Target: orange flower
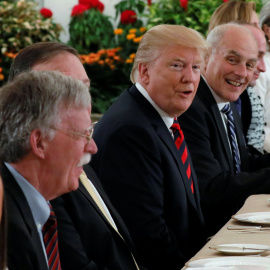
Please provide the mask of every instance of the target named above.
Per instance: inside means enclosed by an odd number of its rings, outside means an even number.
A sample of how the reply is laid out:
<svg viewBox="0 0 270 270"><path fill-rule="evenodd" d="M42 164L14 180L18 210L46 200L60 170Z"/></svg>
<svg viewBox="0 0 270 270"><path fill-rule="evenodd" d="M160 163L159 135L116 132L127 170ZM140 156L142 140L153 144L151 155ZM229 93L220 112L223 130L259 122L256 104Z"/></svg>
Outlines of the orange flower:
<svg viewBox="0 0 270 270"><path fill-rule="evenodd" d="M123 33L123 29L119 28L117 29L115 29L114 32L115 35L121 35Z"/></svg>
<svg viewBox="0 0 270 270"><path fill-rule="evenodd" d="M126 59L126 63L129 63L127 64L132 63L133 63L133 59Z"/></svg>
<svg viewBox="0 0 270 270"><path fill-rule="evenodd" d="M129 33L132 34L133 33L134 35L137 31L137 29L133 28L129 30Z"/></svg>
<svg viewBox="0 0 270 270"><path fill-rule="evenodd" d="M105 61L106 64L110 66L113 62L114 61L108 58L106 58Z"/></svg>
<svg viewBox="0 0 270 270"><path fill-rule="evenodd" d="M102 49L98 51L97 54L99 55L106 54L106 50L104 49Z"/></svg>
<svg viewBox="0 0 270 270"><path fill-rule="evenodd" d="M139 43L142 38L142 35L141 37L137 37L133 39L134 44L135 43Z"/></svg>
<svg viewBox="0 0 270 270"><path fill-rule="evenodd" d="M146 31L146 27L142 27L138 30L143 33Z"/></svg>
<svg viewBox="0 0 270 270"><path fill-rule="evenodd" d="M120 59L120 57L118 56L114 56L113 59L117 61L121 60Z"/></svg>
<svg viewBox="0 0 270 270"><path fill-rule="evenodd" d="M99 60L98 63L98 64L102 66L103 64L104 66L104 61L103 60Z"/></svg>
<svg viewBox="0 0 270 270"><path fill-rule="evenodd" d="M3 69L4 68L0 67L0 73L2 73Z"/></svg>
<svg viewBox="0 0 270 270"><path fill-rule="evenodd" d="M111 70L114 70L115 69L115 65L110 65Z"/></svg>
<svg viewBox="0 0 270 270"><path fill-rule="evenodd" d="M136 36L135 34L129 34L125 37L129 40L131 40L137 37Z"/></svg>
<svg viewBox="0 0 270 270"><path fill-rule="evenodd" d="M132 53L132 55L131 53L129 57L132 59L134 59L136 54L134 53Z"/></svg>
<svg viewBox="0 0 270 270"><path fill-rule="evenodd" d="M6 52L5 55L10 58L13 59L16 57L17 53L13 53L9 52L11 53Z"/></svg>
<svg viewBox="0 0 270 270"><path fill-rule="evenodd" d="M4 80L4 75L2 74L0 74L0 81L3 80Z"/></svg>

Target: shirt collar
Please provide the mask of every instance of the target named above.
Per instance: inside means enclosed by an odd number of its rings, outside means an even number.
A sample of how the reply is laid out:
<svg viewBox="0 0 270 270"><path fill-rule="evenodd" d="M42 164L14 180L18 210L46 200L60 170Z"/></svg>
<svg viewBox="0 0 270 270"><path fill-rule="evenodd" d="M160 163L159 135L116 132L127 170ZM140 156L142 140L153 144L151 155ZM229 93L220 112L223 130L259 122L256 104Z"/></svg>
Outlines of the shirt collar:
<svg viewBox="0 0 270 270"><path fill-rule="evenodd" d="M156 110L159 114L167 127L170 131L170 127L172 126L174 120L175 119L170 116L164 111L159 107L158 106L152 99L148 93L144 88L138 81L135 85L140 93L145 97Z"/></svg>
<svg viewBox="0 0 270 270"><path fill-rule="evenodd" d="M28 181L15 169L10 164L6 163L5 164L10 172L13 176L18 184L22 190L25 196L32 213L34 219L37 226L39 226L43 227L50 215L50 209L48 205L48 203L45 199Z"/></svg>
<svg viewBox="0 0 270 270"><path fill-rule="evenodd" d="M229 103L230 102L225 101L216 94L215 92L210 86L207 82L207 81L203 75L201 75L203 79L207 85L215 100L220 111L221 111L221 110L225 105Z"/></svg>

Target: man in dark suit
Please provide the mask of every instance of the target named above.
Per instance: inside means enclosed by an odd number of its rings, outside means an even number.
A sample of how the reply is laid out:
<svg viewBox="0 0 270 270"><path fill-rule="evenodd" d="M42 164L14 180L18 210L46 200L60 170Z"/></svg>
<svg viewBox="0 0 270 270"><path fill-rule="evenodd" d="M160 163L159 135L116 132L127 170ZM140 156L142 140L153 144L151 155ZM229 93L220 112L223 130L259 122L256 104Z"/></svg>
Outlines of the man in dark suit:
<svg viewBox="0 0 270 270"><path fill-rule="evenodd" d="M179 119L180 124L183 129L191 154L195 170L198 178L201 198L201 203L207 230L209 236L217 232L240 207L249 195L270 192L270 183L269 179L270 173L270 155L255 156L249 153L245 143L240 118L233 103L246 88L252 77L257 64L258 46L251 32L243 26L232 23L218 26L210 32L207 39L210 49L203 72L203 77L200 82L196 96L191 106ZM224 106L230 104L233 118L223 113ZM232 133L232 122L235 126Z"/></svg>
<svg viewBox="0 0 270 270"><path fill-rule="evenodd" d="M105 208L105 215L101 210L97 203L89 193L82 181L80 181L78 190L59 197L51 202L58 220L59 244L60 255L63 270L77 270L81 269L88 270L106 270L110 269L125 270L127 269L134 270L138 269L135 259L135 253L131 238L121 218L113 207L105 193L96 175L89 165L85 165L84 170L87 177L86 181L92 185L95 190L96 196L100 198L103 210ZM56 70L66 75L83 82L86 86L90 87L90 81L75 49L63 44L55 42L48 42L44 43L37 43L29 46L24 49L17 55L12 64L9 80L12 81L17 75L30 69L35 70ZM93 154L97 151L96 147L92 139L90 144L96 148L91 150Z"/></svg>
<svg viewBox="0 0 270 270"><path fill-rule="evenodd" d="M69 256L71 259L62 263L63 269L102 269L106 270L113 269L121 270L132 269L137 269L131 254L135 254L132 241L124 223L106 195L95 173L89 165L85 165L83 169L101 196L111 215L117 229L116 231L101 211L82 183L80 182L78 190L62 195L51 202L58 218L59 229L60 251L65 254L64 258ZM76 235L76 230L80 234Z"/></svg>
<svg viewBox="0 0 270 270"><path fill-rule="evenodd" d="M206 46L204 39L196 31L183 26L160 25L150 29L143 37L137 50L131 77L134 85L123 93L104 115L97 125L94 134L99 150L98 154L94 156L91 164L99 177L109 197L128 227L138 253L139 260L148 268L153 270L166 269L175 270L181 268L185 262L201 248L204 243L203 222L199 201L199 195L196 176L188 155L188 149L184 147L185 143L183 136L173 134L170 129L178 126L174 119L185 111L190 105L195 95L200 77L200 66ZM185 153L180 155L181 150Z"/></svg>
<svg viewBox="0 0 270 270"><path fill-rule="evenodd" d="M7 240L8 246L8 260L7 265L10 270L31 270L61 269L61 263L59 257L57 235L57 222L49 201L67 192L77 189L79 184L78 178L82 171L82 165L88 163L92 154L96 152L96 146L94 142L89 140L91 132L91 100L88 89L83 83L55 72L40 72L34 71L19 75L14 81L0 89L0 158L3 163L1 175L3 179L8 219L8 236ZM61 160L64 155L66 160Z"/></svg>

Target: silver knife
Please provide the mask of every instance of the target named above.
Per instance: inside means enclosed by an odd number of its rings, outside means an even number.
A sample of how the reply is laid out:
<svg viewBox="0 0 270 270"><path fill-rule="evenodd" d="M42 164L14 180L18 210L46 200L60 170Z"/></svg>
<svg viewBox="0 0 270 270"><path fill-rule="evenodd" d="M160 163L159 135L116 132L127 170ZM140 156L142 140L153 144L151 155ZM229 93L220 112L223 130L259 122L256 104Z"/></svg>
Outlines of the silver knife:
<svg viewBox="0 0 270 270"><path fill-rule="evenodd" d="M256 248L241 246L231 246L227 245L229 246L213 245L215 246L209 246L209 249L213 249L218 250L222 249L225 250L243 250L241 251L250 250L257 250L266 251L270 251L270 247L266 248Z"/></svg>

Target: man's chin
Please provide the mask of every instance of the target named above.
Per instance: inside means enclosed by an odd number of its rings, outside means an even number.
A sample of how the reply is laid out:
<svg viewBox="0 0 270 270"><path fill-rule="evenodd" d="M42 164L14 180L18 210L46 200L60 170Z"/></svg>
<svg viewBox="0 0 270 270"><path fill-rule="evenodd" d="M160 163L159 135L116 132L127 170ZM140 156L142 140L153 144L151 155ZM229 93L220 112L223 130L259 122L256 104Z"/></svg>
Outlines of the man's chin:
<svg viewBox="0 0 270 270"><path fill-rule="evenodd" d="M251 81L250 82L248 86L249 87L254 87L256 84L256 80L255 79Z"/></svg>

